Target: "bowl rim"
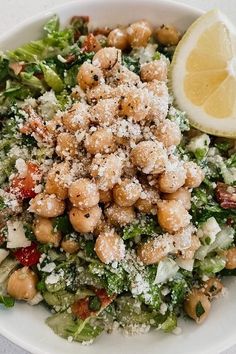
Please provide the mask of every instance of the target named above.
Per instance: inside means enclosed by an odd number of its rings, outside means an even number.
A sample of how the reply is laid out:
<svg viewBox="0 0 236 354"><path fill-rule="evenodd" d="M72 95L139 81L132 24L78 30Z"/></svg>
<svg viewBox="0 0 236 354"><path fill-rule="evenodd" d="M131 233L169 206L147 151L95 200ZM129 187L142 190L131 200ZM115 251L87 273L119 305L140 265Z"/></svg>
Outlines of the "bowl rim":
<svg viewBox="0 0 236 354"><path fill-rule="evenodd" d="M1 47L1 42L5 42L11 37L17 34L18 31L44 19L46 19L54 14L58 11L62 11L62 10L72 6L78 5L82 0L74 0L58 5L52 7L48 10L41 11L36 15L31 16L21 21L16 25L9 30L1 34L0 35L0 45ZM159 3L168 6L175 6L192 12L199 16L205 12L205 11L196 7L186 4L178 2L174 0L128 0L129 4L130 3L139 4L146 2L151 3ZM127 0L102 0L102 2L106 2L110 4L112 3L119 2L119 4L126 4ZM101 2L101 0L86 0L86 2L90 2L97 3Z"/></svg>
<svg viewBox="0 0 236 354"><path fill-rule="evenodd" d="M60 11L61 12L65 9L78 5L82 0L75 0L51 7L49 10L45 10L38 13L37 15L31 16L20 22L12 28L1 34L0 35L0 51L1 49L1 43L9 40L21 30L28 27L32 26L33 24L48 18L54 14ZM160 4L167 7L177 7L181 9L189 11L197 16L203 15L204 11L196 7L190 5L177 2L173 0L102 0L103 3L108 2L112 7L111 3L119 2L120 5L125 4L128 2L136 4L149 3L153 3L154 4L158 2ZM50 352L44 352L39 348L31 343L25 341L19 337L14 333L12 333L1 326L0 327L0 334L2 335L13 343L28 351L35 354L50 354ZM228 348L236 343L236 339L234 333L233 335L223 340L218 344L211 348L205 351L201 354L215 354L217 350L219 352ZM101 2L101 0L86 0L86 3L97 3Z"/></svg>

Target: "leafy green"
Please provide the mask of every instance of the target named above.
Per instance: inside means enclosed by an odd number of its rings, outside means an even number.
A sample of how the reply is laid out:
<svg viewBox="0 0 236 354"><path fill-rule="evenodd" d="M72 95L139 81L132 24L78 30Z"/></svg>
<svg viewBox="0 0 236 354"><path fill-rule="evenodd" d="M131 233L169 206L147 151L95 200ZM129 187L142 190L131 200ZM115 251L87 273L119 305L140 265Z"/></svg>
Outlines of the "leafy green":
<svg viewBox="0 0 236 354"><path fill-rule="evenodd" d="M141 73L140 72L140 67L141 67L140 63L139 58L136 58L132 56L125 54L124 53L122 57L123 65L125 66L130 70L137 74Z"/></svg>
<svg viewBox="0 0 236 354"><path fill-rule="evenodd" d="M23 226L25 234L25 235L29 240L34 241L36 240L34 239L36 239L34 234L32 225L31 225L28 223L24 223Z"/></svg>
<svg viewBox="0 0 236 354"><path fill-rule="evenodd" d="M15 301L12 297L8 296L5 296L0 294L0 304L3 304L6 308L10 308L14 306L15 302Z"/></svg>
<svg viewBox="0 0 236 354"><path fill-rule="evenodd" d="M64 311L66 309L75 301L75 295L64 290L60 290L56 292L54 292L44 291L43 294L44 299L48 305L55 309L58 312Z"/></svg>
<svg viewBox="0 0 236 354"><path fill-rule="evenodd" d="M172 282L171 283L169 286L171 290L171 302L173 305L182 304L184 300L186 293L188 290L188 285L185 279L181 278L183 279L178 279Z"/></svg>
<svg viewBox="0 0 236 354"><path fill-rule="evenodd" d="M66 339L71 338L75 341L82 342L90 341L95 339L99 335L103 332L103 328L100 324L98 325L90 323L92 319L88 318L84 321L79 319L74 320L71 314L66 312L54 315L47 318L46 322L49 327L58 335Z"/></svg>
<svg viewBox="0 0 236 354"><path fill-rule="evenodd" d="M127 276L123 269L120 267L117 272L112 272L105 268L104 275L106 287L108 294L115 294L113 293L119 294L126 290L128 290L127 287Z"/></svg>
<svg viewBox="0 0 236 354"><path fill-rule="evenodd" d="M15 99L23 100L29 96L30 95L30 91L25 87L21 85L20 84L9 80L8 82L7 80L7 86L5 90L3 91L2 95L8 98Z"/></svg>
<svg viewBox="0 0 236 354"><path fill-rule="evenodd" d="M44 75L44 79L45 81L48 85L51 88L57 93L61 92L63 90L64 86L63 82L59 75L52 69L48 66L44 64L41 64L41 67Z"/></svg>
<svg viewBox="0 0 236 354"><path fill-rule="evenodd" d="M122 296L117 299L116 304L116 314L118 322L120 323L122 327L133 326L131 325L140 324L149 324L151 323L149 322L155 318L155 314L153 312L149 312L143 308L141 307L141 303L136 299L133 298L129 296Z"/></svg>
<svg viewBox="0 0 236 354"><path fill-rule="evenodd" d="M220 141L215 143L214 146L218 149L220 153L224 153L228 151L232 145L233 144L229 141L225 140L226 141Z"/></svg>
<svg viewBox="0 0 236 354"><path fill-rule="evenodd" d="M45 92L45 88L41 80L39 79L31 73L26 72L22 72L20 73L20 77L21 79L23 84L30 87L32 89L41 93Z"/></svg>
<svg viewBox="0 0 236 354"><path fill-rule="evenodd" d="M229 168L236 167L236 154L232 154L230 158L226 161L226 166Z"/></svg>
<svg viewBox="0 0 236 354"><path fill-rule="evenodd" d="M163 331L168 333L173 331L177 326L177 318L175 314L173 313L171 313L167 318L163 324L162 323L161 327Z"/></svg>
<svg viewBox="0 0 236 354"><path fill-rule="evenodd" d="M201 189L194 189L192 195L192 200L193 202L191 206L191 212L193 219L192 219L195 224L198 225L204 222L210 218L210 217L214 217L220 225L224 225L229 217L234 223L236 220L236 210L230 209L225 209L221 208L217 201L215 199L213 186L212 182L208 181L205 179L203 184L201 185Z"/></svg>
<svg viewBox="0 0 236 354"><path fill-rule="evenodd" d="M152 59L153 60L160 60L161 56L161 53L158 51L156 51L153 56Z"/></svg>
<svg viewBox="0 0 236 354"><path fill-rule="evenodd" d="M57 231L61 232L65 234L68 234L74 231L73 230L71 223L70 223L68 215L64 214L66 215L59 216L54 219L53 223L53 227L55 231Z"/></svg>
<svg viewBox="0 0 236 354"><path fill-rule="evenodd" d="M43 29L49 34L53 34L51 33L55 32L59 31L60 23L59 19L57 15L55 15L44 25Z"/></svg>
<svg viewBox="0 0 236 354"><path fill-rule="evenodd" d="M16 61L34 62L37 60L43 59L47 57L49 54L48 49L44 40L39 40L37 41L33 41L29 43L25 44L21 47L18 48L13 51L9 51L7 54L11 61Z"/></svg>
<svg viewBox="0 0 236 354"><path fill-rule="evenodd" d="M199 263L199 267L202 273L208 275L214 274L220 272L225 267L226 261L224 258L217 255L217 256L209 258L209 257L206 258L200 262Z"/></svg>
<svg viewBox="0 0 236 354"><path fill-rule="evenodd" d="M208 150L207 148L197 148L194 152L194 154L197 160L200 161L204 159L206 157Z"/></svg>
<svg viewBox="0 0 236 354"><path fill-rule="evenodd" d="M0 84L8 77L9 71L9 60L5 58L0 57Z"/></svg>
<svg viewBox="0 0 236 354"><path fill-rule="evenodd" d="M140 221L133 224L124 227L123 232L123 239L126 240L137 237L138 236L145 235L150 236L156 234L157 230L158 232L158 227L156 221L153 219L155 218L147 217L142 217Z"/></svg>
<svg viewBox="0 0 236 354"><path fill-rule="evenodd" d="M95 296L91 296L89 299L89 306L90 310L95 311L99 311L101 307L101 302L99 298L100 297Z"/></svg>
<svg viewBox="0 0 236 354"><path fill-rule="evenodd" d="M189 121L186 115L186 113L181 111L177 109L172 106L169 111L167 118L171 120L171 121L175 121L178 125L181 131L181 132L188 131L190 130L190 126Z"/></svg>

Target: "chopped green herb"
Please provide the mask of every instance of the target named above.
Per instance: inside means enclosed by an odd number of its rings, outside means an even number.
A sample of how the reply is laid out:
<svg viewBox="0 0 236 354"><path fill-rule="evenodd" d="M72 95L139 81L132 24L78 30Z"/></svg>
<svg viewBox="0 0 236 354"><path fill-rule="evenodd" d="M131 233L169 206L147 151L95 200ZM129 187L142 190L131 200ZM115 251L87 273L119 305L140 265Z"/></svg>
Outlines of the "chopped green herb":
<svg viewBox="0 0 236 354"><path fill-rule="evenodd" d="M15 300L9 296L0 295L0 303L4 305L6 308L10 308L14 306L15 302Z"/></svg>
<svg viewBox="0 0 236 354"><path fill-rule="evenodd" d="M95 311L99 311L101 307L101 303L100 299L96 296L93 296L89 298L89 306L90 310Z"/></svg>
<svg viewBox="0 0 236 354"><path fill-rule="evenodd" d="M196 315L199 319L205 312L205 311L204 307L203 307L201 302L199 301L196 306Z"/></svg>
<svg viewBox="0 0 236 354"><path fill-rule="evenodd" d="M59 216L54 219L53 226L55 230L55 231L59 231L65 234L69 234L69 233L73 232L73 229L71 224L67 215L62 215L64 216Z"/></svg>

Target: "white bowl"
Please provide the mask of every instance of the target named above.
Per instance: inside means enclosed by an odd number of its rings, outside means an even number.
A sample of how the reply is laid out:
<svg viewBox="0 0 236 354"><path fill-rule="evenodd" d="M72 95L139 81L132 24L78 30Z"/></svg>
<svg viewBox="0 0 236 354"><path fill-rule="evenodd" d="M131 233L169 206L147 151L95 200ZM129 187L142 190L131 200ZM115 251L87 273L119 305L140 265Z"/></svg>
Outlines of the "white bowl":
<svg viewBox="0 0 236 354"><path fill-rule="evenodd" d="M31 307L25 304L18 304L11 310L1 310L0 317L0 333L12 341L34 354L74 354L78 353L101 354L139 354L143 353L148 354L160 353L171 354L192 354L217 353L236 343L235 324L236 302L236 280L227 279L229 294L214 303L210 316L202 326L197 326L192 320L181 321L182 334L177 336L156 331L152 331L145 335L130 337L125 337L118 333L110 335L102 335L92 346L86 347L76 343L70 343L55 335L46 325L44 321L49 314L47 310L42 306ZM43 23L53 14L57 13L60 17L62 25L66 25L70 17L74 15L89 15L94 26L126 24L138 19L147 19L155 25L159 25L163 23L172 23L183 31L203 12L193 8L165 0L118 0L114 1L96 0L82 0L58 7L49 12L37 16L23 23L0 38L0 49L2 50L14 48L30 40L40 37Z"/></svg>

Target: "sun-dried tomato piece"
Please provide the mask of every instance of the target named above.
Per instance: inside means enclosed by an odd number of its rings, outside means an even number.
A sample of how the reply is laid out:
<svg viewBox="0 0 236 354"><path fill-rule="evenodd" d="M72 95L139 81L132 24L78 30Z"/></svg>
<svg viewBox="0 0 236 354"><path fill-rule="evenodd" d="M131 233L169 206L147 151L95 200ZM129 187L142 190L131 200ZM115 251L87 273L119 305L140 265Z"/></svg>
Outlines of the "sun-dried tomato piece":
<svg viewBox="0 0 236 354"><path fill-rule="evenodd" d="M222 208L227 209L236 209L236 187L231 186L221 182L219 182L217 183L216 192L216 198Z"/></svg>

